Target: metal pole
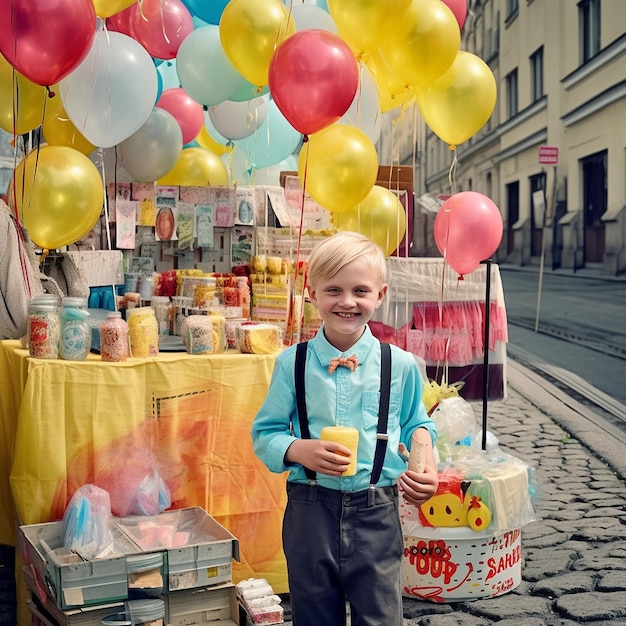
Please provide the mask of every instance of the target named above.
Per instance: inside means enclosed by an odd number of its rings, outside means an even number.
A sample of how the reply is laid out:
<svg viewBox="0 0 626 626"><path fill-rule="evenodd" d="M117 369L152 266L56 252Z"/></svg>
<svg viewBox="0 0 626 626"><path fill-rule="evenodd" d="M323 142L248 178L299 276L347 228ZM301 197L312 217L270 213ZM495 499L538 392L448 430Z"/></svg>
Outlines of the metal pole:
<svg viewBox="0 0 626 626"><path fill-rule="evenodd" d="M546 229L548 213L549 213L551 218L555 212L553 211L556 195L556 165L553 169L553 191L549 202L544 210L542 230L542 240L540 261L538 286L537 295L536 314L534 330L537 334L539 325L541 299L542 291L543 277L545 261L545 255Z"/></svg>
<svg viewBox="0 0 626 626"><path fill-rule="evenodd" d="M489 381L489 367L490 307L491 275L491 267L492 263L491 258L481 262L486 265L485 298L484 335L484 344L483 349L484 353L483 360L483 381L482 404L482 434L481 449L486 452L487 432L487 416Z"/></svg>

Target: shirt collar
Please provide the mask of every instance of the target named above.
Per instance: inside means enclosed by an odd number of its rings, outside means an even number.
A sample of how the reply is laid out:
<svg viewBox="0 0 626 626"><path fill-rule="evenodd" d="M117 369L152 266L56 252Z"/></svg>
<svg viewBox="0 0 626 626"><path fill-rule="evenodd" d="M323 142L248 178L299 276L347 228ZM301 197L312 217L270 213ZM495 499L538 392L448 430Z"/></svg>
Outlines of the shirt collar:
<svg viewBox="0 0 626 626"><path fill-rule="evenodd" d="M329 343L324 334L324 325L322 325L313 339L309 341L309 345L313 348L322 366L327 367L331 359L340 356L347 356L356 355L359 363L363 362L366 356L376 341L368 325L366 325L363 335L360 338L350 349L345 352L340 351Z"/></svg>

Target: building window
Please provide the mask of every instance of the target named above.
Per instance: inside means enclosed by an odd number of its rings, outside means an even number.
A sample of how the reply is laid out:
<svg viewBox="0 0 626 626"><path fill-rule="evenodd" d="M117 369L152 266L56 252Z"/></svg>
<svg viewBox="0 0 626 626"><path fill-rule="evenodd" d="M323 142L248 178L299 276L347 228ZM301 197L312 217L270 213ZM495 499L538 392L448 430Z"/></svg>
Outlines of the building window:
<svg viewBox="0 0 626 626"><path fill-rule="evenodd" d="M588 61L598 53L600 49L600 0L583 0L578 4L579 16L580 60L582 65Z"/></svg>
<svg viewBox="0 0 626 626"><path fill-rule="evenodd" d="M535 102L542 98L544 94L544 81L543 58L543 47L540 47L536 52L532 54L530 58L531 72L531 90L532 102Z"/></svg>
<svg viewBox="0 0 626 626"><path fill-rule="evenodd" d="M519 8L519 4L518 0L506 0L506 20L512 19L518 12Z"/></svg>
<svg viewBox="0 0 626 626"><path fill-rule="evenodd" d="M517 69L515 69L506 76L507 111L508 119L513 118L518 112L518 76Z"/></svg>

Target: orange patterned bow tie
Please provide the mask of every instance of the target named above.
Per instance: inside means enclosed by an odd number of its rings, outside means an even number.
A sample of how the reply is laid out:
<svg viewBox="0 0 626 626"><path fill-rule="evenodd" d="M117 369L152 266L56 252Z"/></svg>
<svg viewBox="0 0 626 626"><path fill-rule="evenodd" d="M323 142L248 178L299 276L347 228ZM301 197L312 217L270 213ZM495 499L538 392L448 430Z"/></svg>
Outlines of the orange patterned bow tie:
<svg viewBox="0 0 626 626"><path fill-rule="evenodd" d="M357 366L359 365L357 357L355 354L348 357L336 357L331 359L329 364L328 371L329 375L334 373L335 370L340 366L344 366L350 369L351 372L354 372Z"/></svg>

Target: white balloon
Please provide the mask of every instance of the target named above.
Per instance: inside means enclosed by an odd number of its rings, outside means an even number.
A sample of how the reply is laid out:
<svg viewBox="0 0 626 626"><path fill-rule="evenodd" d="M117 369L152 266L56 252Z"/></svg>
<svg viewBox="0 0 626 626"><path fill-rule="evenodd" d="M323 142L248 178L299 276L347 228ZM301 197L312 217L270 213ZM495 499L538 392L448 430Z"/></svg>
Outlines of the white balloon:
<svg viewBox="0 0 626 626"><path fill-rule="evenodd" d="M130 37L117 32L100 31L96 34L92 48L81 64L60 82L61 99L68 116L76 128L95 146L107 148L116 145L134 133L145 123L155 103L158 87L156 69L149 53L136 41Z"/></svg>
<svg viewBox="0 0 626 626"><path fill-rule="evenodd" d="M294 4L291 10L297 31L308 29L319 29L338 34L338 29L332 17L328 12L317 6L302 4Z"/></svg>
<svg viewBox="0 0 626 626"><path fill-rule="evenodd" d="M203 111L204 126L209 134L216 142L221 144L226 145L230 143L229 139L221 135L215 128L210 118L208 110Z"/></svg>
<svg viewBox="0 0 626 626"><path fill-rule="evenodd" d="M212 123L217 132L228 140L242 139L254 133L264 121L267 115L268 110L269 94L261 96L248 101L238 102L228 100L209 108L209 116Z"/></svg>
<svg viewBox="0 0 626 626"><path fill-rule="evenodd" d="M381 129L381 112L379 100L378 89L374 78L367 66L361 63L359 77L359 84L353 102L344 115L337 123L350 125L358 128L365 133L374 145L379 140Z"/></svg>
<svg viewBox="0 0 626 626"><path fill-rule="evenodd" d="M139 130L119 144L120 159L123 167L131 175L135 181L144 182L152 182L167 174L176 164L183 148L182 132L179 123L168 111L155 107Z"/></svg>

